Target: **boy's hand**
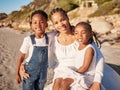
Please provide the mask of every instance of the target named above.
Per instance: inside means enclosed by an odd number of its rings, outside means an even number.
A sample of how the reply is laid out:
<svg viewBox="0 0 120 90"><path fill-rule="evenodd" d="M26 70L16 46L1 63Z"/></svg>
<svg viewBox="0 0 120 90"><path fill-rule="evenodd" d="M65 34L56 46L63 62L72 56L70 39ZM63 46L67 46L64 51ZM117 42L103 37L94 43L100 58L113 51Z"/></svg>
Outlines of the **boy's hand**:
<svg viewBox="0 0 120 90"><path fill-rule="evenodd" d="M24 64L21 64L20 69L20 75L22 79L25 78L25 79L29 78L29 74L25 72Z"/></svg>

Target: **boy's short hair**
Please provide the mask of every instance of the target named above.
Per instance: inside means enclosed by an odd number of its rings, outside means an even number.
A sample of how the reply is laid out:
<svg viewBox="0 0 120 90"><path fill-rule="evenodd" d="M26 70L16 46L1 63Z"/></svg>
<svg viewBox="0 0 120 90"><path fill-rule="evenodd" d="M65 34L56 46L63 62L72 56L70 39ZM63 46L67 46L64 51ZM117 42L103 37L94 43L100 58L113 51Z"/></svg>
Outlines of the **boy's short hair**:
<svg viewBox="0 0 120 90"><path fill-rule="evenodd" d="M47 21L48 20L48 16L47 13L42 10L37 10L33 12L32 13L30 17L30 22L32 19L32 18L35 14L39 14L43 16L46 20Z"/></svg>

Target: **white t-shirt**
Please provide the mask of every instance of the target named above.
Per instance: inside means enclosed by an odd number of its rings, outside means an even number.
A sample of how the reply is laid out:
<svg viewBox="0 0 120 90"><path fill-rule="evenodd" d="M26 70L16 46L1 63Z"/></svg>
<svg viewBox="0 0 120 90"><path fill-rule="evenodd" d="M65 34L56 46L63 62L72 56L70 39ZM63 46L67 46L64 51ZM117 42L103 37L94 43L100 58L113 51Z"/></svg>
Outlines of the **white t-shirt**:
<svg viewBox="0 0 120 90"><path fill-rule="evenodd" d="M32 55L33 50L33 46L48 46L46 44L45 35L44 37L39 39L35 38L36 44L32 45L32 42L30 36L28 36L24 38L23 43L20 49L21 52L27 54L28 52L28 56L26 60L25 61L25 62L29 62L30 59Z"/></svg>
<svg viewBox="0 0 120 90"><path fill-rule="evenodd" d="M20 48L20 51L25 54L28 54L27 58L25 59L23 63L29 62L32 55L33 50L33 46L43 46L48 46L48 60L49 66L50 68L54 68L55 60L54 62L53 49L52 50L53 46L52 47L53 43L52 45L54 34L55 36L55 32L49 32L51 33L46 33L48 37L48 40L49 44L47 45L46 43L46 39L44 35L44 37L39 39L35 38L36 44L33 45L31 40L30 36L25 37L22 44Z"/></svg>

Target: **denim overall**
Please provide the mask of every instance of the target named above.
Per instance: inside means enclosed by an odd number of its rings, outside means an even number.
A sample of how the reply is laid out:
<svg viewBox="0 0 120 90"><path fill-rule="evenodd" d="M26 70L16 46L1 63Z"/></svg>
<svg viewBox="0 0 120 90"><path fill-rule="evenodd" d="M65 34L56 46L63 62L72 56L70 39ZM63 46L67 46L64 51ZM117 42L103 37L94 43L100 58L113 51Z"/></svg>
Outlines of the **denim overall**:
<svg viewBox="0 0 120 90"><path fill-rule="evenodd" d="M32 56L29 62L25 65L25 68L26 72L31 76L27 79L24 79L23 82L23 90L43 90L44 88L44 86L46 82L47 78L47 74L48 60L48 45L47 47L48 43L48 38L46 34L45 33L46 45L47 46L33 46L33 52ZM32 42L32 46L33 45L37 42L35 42L35 38L34 35L31 35L30 37Z"/></svg>

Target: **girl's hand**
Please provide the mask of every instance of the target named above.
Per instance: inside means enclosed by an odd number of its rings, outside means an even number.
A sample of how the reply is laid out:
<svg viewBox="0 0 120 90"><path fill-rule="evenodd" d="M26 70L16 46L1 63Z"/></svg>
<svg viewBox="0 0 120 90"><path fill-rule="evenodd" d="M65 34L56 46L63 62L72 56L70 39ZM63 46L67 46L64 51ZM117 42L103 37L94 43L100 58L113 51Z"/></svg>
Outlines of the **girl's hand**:
<svg viewBox="0 0 120 90"><path fill-rule="evenodd" d="M75 71L78 73L80 73L78 69Z"/></svg>
<svg viewBox="0 0 120 90"><path fill-rule="evenodd" d="M100 85L101 87L100 83L96 82L94 82L90 88L89 90L101 90Z"/></svg>
<svg viewBox="0 0 120 90"><path fill-rule="evenodd" d="M21 64L20 69L20 75L22 79L25 78L25 79L29 78L29 74L25 72L24 64Z"/></svg>

